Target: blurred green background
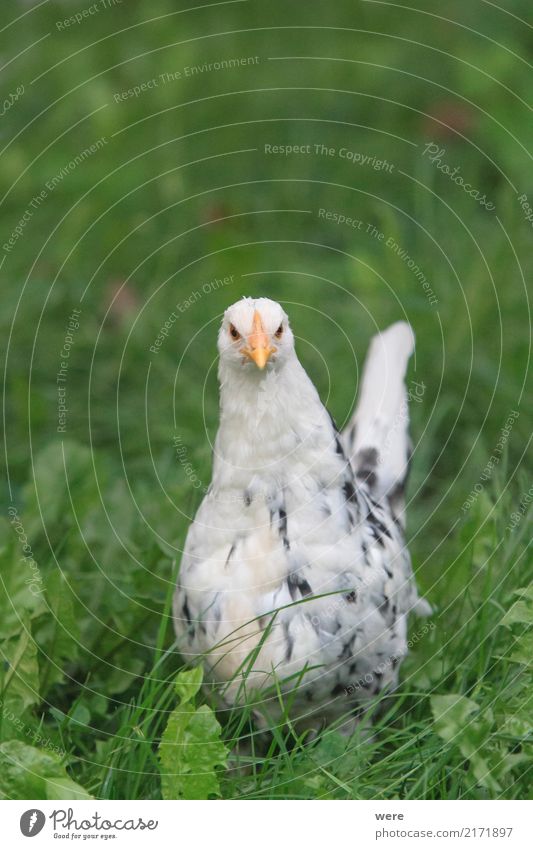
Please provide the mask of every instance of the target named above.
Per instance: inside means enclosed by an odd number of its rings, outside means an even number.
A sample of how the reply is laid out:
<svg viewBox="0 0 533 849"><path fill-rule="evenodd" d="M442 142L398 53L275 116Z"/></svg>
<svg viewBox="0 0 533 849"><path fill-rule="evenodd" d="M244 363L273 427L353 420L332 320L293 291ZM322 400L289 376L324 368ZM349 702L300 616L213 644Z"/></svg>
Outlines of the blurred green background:
<svg viewBox="0 0 533 849"><path fill-rule="evenodd" d="M4 2L0 47L3 68L0 137L2 340L4 359L4 561L4 696L26 729L43 729L63 752L60 769L95 795L133 798L160 795L156 747L172 697L171 679L181 663L173 651L168 602L188 522L209 480L211 446L217 426L216 331L222 310L246 293L281 299L291 317L301 358L339 425L349 416L370 335L394 320L407 317L417 333L417 352L409 379L423 385L422 402L410 404L415 448L408 512L410 544L421 587L439 612L430 642L414 651L410 686L419 694L395 727L410 741L433 721L429 693L460 693L492 712L480 714L482 755L496 772L496 785L481 779L459 743L444 750L437 725L417 748L421 771L407 781L401 760L372 775L373 755L345 796L525 795L529 789L531 725L507 727L509 716L524 716L531 693L529 672L510 661L495 671L495 660L511 653L518 635L498 621L531 575L527 492L531 486L529 385L531 255L533 184L530 149L533 33L529 1L511 0L504 9L483 0L403 6L384 2L285 3L249 0L193 6L170 2ZM222 795L342 796L336 782L315 784L285 785L284 769L301 769L288 750L264 768L262 789L252 779L225 778ZM12 528L15 508L39 569L42 594L33 594ZM3 746L32 741L3 717ZM54 792L27 786L24 769L5 795ZM499 449L503 429L513 411L519 412ZM530 620L516 621L531 642ZM154 663L165 663L163 675L149 675ZM462 509L479 480L482 490ZM433 757L436 775L423 773Z"/></svg>

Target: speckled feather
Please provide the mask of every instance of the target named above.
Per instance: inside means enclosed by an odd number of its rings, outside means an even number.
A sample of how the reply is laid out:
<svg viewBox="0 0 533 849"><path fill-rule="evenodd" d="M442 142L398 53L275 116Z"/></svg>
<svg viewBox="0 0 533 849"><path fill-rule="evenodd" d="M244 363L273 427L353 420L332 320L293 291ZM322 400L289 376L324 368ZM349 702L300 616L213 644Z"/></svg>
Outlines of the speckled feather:
<svg viewBox="0 0 533 849"><path fill-rule="evenodd" d="M181 651L189 662L202 658L210 678L217 682L227 704L259 696L275 721L280 711L273 681L288 695L293 719L312 725L360 709L373 694L396 685L399 665L407 650L407 617L411 610L428 613L427 603L418 598L403 534L403 489L408 469L409 446L404 375L413 344L412 330L401 322L374 338L365 366L359 404L344 433L340 434L297 358L288 319L279 305L266 299L245 299L226 311L219 337L220 425L215 444L212 483L188 531L174 602L175 627ZM239 352L243 349L228 334L233 326L245 340L256 311L276 351L262 371ZM281 340L274 335L280 326L284 329Z"/></svg>

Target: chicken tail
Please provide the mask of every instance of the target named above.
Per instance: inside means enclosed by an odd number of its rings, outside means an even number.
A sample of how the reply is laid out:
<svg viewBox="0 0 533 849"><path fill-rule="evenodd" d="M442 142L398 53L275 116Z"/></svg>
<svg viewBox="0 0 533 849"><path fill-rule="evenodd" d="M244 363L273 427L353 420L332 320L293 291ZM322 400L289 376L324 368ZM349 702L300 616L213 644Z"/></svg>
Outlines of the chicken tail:
<svg viewBox="0 0 533 849"><path fill-rule="evenodd" d="M405 378L408 361L414 349L415 340L413 330L407 322L397 322L372 338L364 366L358 403L351 420L343 433L344 447L351 461L358 479L367 483L373 498L377 501L387 499L394 516L404 525L405 491L411 453L409 430L408 394L406 389ZM423 393L423 384L415 384L418 399ZM410 390L409 398L414 397Z"/></svg>

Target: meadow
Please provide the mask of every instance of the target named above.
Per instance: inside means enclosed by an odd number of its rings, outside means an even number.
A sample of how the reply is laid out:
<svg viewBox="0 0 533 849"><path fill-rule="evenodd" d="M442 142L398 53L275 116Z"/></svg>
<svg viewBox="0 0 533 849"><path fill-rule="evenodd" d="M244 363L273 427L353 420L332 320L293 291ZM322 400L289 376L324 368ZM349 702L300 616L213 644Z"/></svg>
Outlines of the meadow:
<svg viewBox="0 0 533 849"><path fill-rule="evenodd" d="M528 799L533 785L533 650L530 278L532 273L533 175L531 164L532 19L528 1L405 5L358 0L306 4L239 0L192 6L167 0L30 3L4 0L0 47L3 68L0 134L1 249L4 469L0 554L0 798ZM367 343L376 330L403 317L412 323L418 344L408 379L414 452L408 495L408 541L419 586L434 608L430 619L411 622L411 648L397 691L382 701L371 737L363 730L346 739L332 726L311 740L292 728L290 713L265 746L256 746L250 707L223 712L176 650L170 610L186 529L210 479L211 449L217 426L216 336L222 311L245 293L283 301L297 336L299 356L340 427L351 413ZM247 770L236 769L233 752L241 739L252 741Z"/></svg>

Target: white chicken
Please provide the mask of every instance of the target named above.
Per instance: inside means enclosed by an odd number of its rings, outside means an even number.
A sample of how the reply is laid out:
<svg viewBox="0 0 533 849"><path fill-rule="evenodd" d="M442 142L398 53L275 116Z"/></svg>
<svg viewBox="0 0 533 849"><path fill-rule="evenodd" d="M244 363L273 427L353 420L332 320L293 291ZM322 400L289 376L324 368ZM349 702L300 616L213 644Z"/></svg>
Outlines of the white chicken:
<svg viewBox="0 0 533 849"><path fill-rule="evenodd" d="M227 705L261 701L263 721L277 722L283 712L278 695L285 696L293 721L310 728L343 716L359 717L370 697L397 684L399 666L407 651L408 612L429 613L429 604L418 597L404 540L404 490L410 455L405 372L415 339L409 325L401 321L373 338L364 370L359 403L345 431L341 435L296 355L293 336L286 313L278 303L265 298L245 298L226 309L219 334L220 424L214 448L212 482L188 531L174 601L174 621L180 649L187 661L203 661L209 678L217 683Z"/></svg>

